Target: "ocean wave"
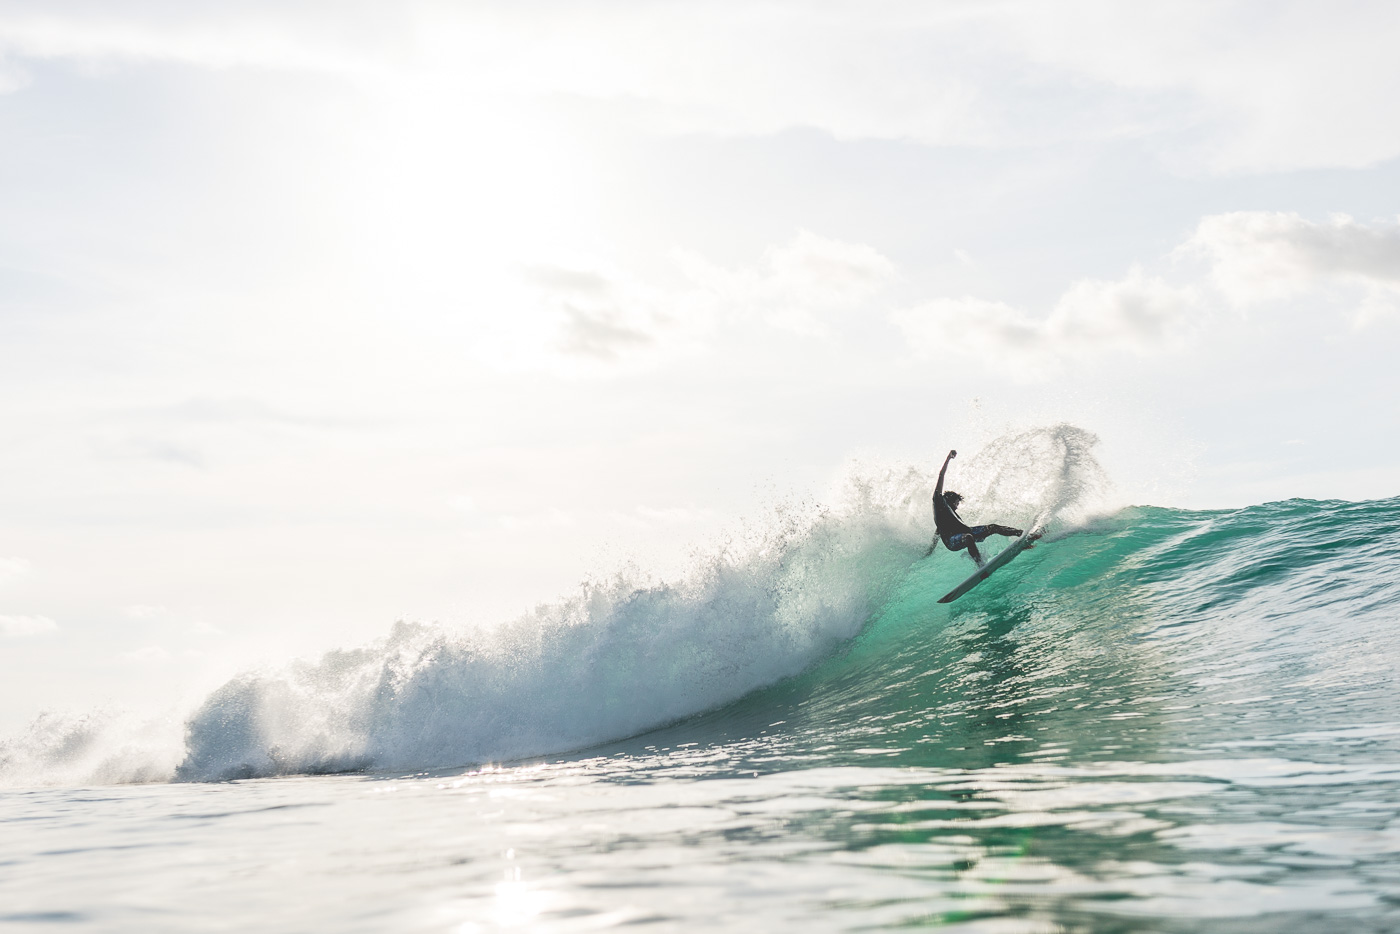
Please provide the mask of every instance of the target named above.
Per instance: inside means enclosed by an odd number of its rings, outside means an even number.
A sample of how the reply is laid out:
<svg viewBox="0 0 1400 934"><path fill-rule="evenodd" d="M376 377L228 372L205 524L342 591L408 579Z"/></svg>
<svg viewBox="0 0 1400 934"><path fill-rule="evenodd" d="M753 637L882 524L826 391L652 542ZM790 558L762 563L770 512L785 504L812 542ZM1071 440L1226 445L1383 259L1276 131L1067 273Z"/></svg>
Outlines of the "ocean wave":
<svg viewBox="0 0 1400 934"><path fill-rule="evenodd" d="M401 621L379 642L236 677L209 695L183 722L182 735L110 718L42 719L27 734L0 744L0 779L9 784L56 781L207 780L367 769L405 770L475 764L571 751L639 734L722 706L802 672L830 657L883 615L920 560L932 535L930 496L936 471L926 466L863 463L850 466L827 503L785 503L695 556L689 574L661 583L634 568L584 584L574 595L497 626L467 631ZM955 463L950 480L967 497L963 512L973 521L1042 522L1064 531L1105 508L1108 484L1092 453L1096 437L1071 425L1056 425L1006 435ZM971 567L959 556L937 555L934 574L955 581Z"/></svg>

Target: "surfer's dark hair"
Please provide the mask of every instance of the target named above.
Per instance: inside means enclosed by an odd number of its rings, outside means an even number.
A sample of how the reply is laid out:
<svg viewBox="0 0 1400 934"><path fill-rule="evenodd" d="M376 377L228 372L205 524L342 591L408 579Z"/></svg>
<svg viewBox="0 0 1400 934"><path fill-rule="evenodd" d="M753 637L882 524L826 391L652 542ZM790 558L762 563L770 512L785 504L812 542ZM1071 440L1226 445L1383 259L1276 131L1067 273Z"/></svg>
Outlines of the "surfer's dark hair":
<svg viewBox="0 0 1400 934"><path fill-rule="evenodd" d="M945 491L943 495L946 501L954 508L959 504L960 504L963 498L959 493L952 491Z"/></svg>

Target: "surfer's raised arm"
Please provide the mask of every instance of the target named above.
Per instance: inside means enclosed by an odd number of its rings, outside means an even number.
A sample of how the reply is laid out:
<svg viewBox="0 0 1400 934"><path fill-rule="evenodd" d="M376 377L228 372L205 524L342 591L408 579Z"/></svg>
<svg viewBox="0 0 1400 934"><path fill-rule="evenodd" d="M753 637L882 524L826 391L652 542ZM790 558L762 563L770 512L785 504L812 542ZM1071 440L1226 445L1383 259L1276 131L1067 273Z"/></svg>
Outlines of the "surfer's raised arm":
<svg viewBox="0 0 1400 934"><path fill-rule="evenodd" d="M955 449L950 451L940 471L934 493L935 498L942 494L946 472L950 461L958 455Z"/></svg>

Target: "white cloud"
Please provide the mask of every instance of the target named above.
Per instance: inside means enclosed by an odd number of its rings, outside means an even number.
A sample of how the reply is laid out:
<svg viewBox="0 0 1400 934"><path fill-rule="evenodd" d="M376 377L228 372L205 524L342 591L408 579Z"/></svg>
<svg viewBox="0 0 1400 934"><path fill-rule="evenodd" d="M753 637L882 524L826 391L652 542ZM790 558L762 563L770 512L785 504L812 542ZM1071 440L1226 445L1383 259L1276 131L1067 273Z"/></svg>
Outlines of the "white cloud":
<svg viewBox="0 0 1400 934"><path fill-rule="evenodd" d="M26 559L12 558L0 558L0 589L11 583L24 577L31 573L32 565Z"/></svg>
<svg viewBox="0 0 1400 934"><path fill-rule="evenodd" d="M1235 304L1245 306L1265 301L1289 299L1321 286L1341 284L1360 287L1364 292L1356 316L1360 324L1400 305L1400 223L1365 225L1345 215L1336 215L1324 223L1312 222L1295 213L1267 212L1235 212L1204 217L1191 238L1176 251L1180 255L1200 255L1210 262L1212 282Z"/></svg>
<svg viewBox="0 0 1400 934"><path fill-rule="evenodd" d="M1192 330L1200 303L1193 289L1173 286L1158 278L1150 278L1134 267L1124 279L1113 281L1086 279L1075 283L1062 295L1049 315L1041 320L1007 304L969 297L938 299L892 313L891 318L917 354L930 356L945 352L976 358L1004 361L1037 373L1061 360L1127 352L1144 355L1180 346Z"/></svg>
<svg viewBox="0 0 1400 934"><path fill-rule="evenodd" d="M801 229L789 243L769 248L757 268L728 269L716 265L694 253L678 252L676 256L686 274L701 290L686 303L706 305L722 317L736 315L762 320L781 328L815 336L831 337L830 316L861 307L895 278L895 265L871 246L826 238Z"/></svg>
<svg viewBox="0 0 1400 934"><path fill-rule="evenodd" d="M593 371L621 372L656 366L669 359L702 352L753 323L830 340L839 317L866 307L897 276L894 264L871 246L824 237L800 229L790 241L768 247L753 265L723 266L693 251L673 250L671 257L682 280L662 286L601 263L584 260L563 264L535 264L525 269L522 279L543 315L519 316L515 355L498 355L489 362L496 366L544 367L556 372ZM540 321L550 322L547 331L538 330Z"/></svg>
<svg viewBox="0 0 1400 934"><path fill-rule="evenodd" d="M1020 146L1129 137L1154 140L1157 149L1188 170L1221 172L1371 165L1400 154L1400 122L1382 119L1400 75L1393 39L1400 27L1400 6L1346 1L1340 6L1248 0L1184 0L1158 9L1099 0L1015 1L986 4L892 0L859 8L789 2L747 3L545 5L397 3L223 3L139 5L46 0L12 4L0 16L0 50L31 58L167 61L208 68L253 67L317 71L387 82L431 76L429 84L472 94L583 99L603 104L666 133L768 134L795 127L818 127L840 138L912 139L929 145Z"/></svg>
<svg viewBox="0 0 1400 934"><path fill-rule="evenodd" d="M1400 153L1400 125L1374 116L1387 110L1389 89L1400 83L1400 65L1391 40L1400 24L1394 5L1351 3L1343 12L1319 5L1267 3L1262 0L1185 0L1157 10L1103 0L980 4L894 1L860 8L767 2L755 16L749 4L590 5L586 11L551 10L557 29L542 37L532 12L462 23L461 30L495 29L499 46L518 49L521 59L493 70L523 84L603 100L645 102L659 125L676 132L769 133L796 126L821 127L839 138L899 138L935 145L1024 146L1071 140L1155 137L1185 167L1221 172L1323 165L1368 165Z"/></svg>
<svg viewBox="0 0 1400 934"><path fill-rule="evenodd" d="M1050 314L1042 319L1005 304L972 297L941 298L894 312L891 318L916 353L927 356L949 352L976 358L1011 360L1034 375L1062 360L1125 352L1146 355L1182 347L1207 320L1208 305L1197 285L1174 285L1134 267L1124 279L1113 281L1086 279L1073 284L1058 300ZM1322 289L1338 286L1360 290L1352 293L1353 319L1358 326L1400 311L1400 223L1363 224L1341 214L1319 224L1292 212L1236 212L1203 217L1194 234L1171 255L1205 259L1209 281L1236 306L1309 297Z"/></svg>
<svg viewBox="0 0 1400 934"><path fill-rule="evenodd" d="M1052 341L1073 353L1093 353L1103 350L1129 350L1142 354L1179 346L1190 331L1198 304L1194 289L1175 287L1158 278L1148 278L1135 266L1123 280L1107 281L1086 279L1074 284L1059 300L1045 327Z"/></svg>
<svg viewBox="0 0 1400 934"><path fill-rule="evenodd" d="M538 335L551 347L535 355L535 362L553 369L560 365L560 356L571 365L616 367L652 364L663 349L674 349L674 321L655 310L659 303L652 289L617 271L603 269L586 261L567 265L539 264L527 268L521 279L532 292L537 307L542 307L553 324L553 335ZM528 343L532 335L523 335Z"/></svg>
<svg viewBox="0 0 1400 934"><path fill-rule="evenodd" d="M841 137L893 136L957 143L989 142L989 107L973 82L958 74L961 23L970 19L959 6L923 7L911 13L891 4L879 16L796 4L768 3L757 16L753 5L721 2L704 4L600 3L587 8L553 4L544 15L530 6L437 8L420 37L426 58L460 69L474 81L524 94L561 95L605 103L630 118L666 133L766 134L797 126L824 128Z"/></svg>
<svg viewBox="0 0 1400 934"><path fill-rule="evenodd" d="M1400 122L1376 118L1387 111L1400 77L1400 56L1395 55L1394 38L1400 28L1400 5L1355 0L1334 5L1268 2L1264 0L1185 0L1162 6L1083 0L1046 4L1029 1L1004 8L1004 23L1032 60L1088 78L1104 86L1138 94L1137 104L1123 113L1118 126L1129 129L1142 112L1161 111L1175 139L1163 143L1171 158L1184 168L1222 173L1283 170L1323 166L1364 167L1400 155Z"/></svg>
<svg viewBox="0 0 1400 934"><path fill-rule="evenodd" d="M890 318L903 332L912 349L921 356L932 356L948 351L971 357L1010 359L1020 364L1038 364L1046 341L1044 325L1017 309L1003 303L966 296L961 298L938 298L912 308L896 310Z"/></svg>
<svg viewBox="0 0 1400 934"><path fill-rule="evenodd" d="M0 615L0 637L7 638L21 638L40 635L58 630L58 626L53 620L46 617L38 616Z"/></svg>
<svg viewBox="0 0 1400 934"><path fill-rule="evenodd" d="M401 47L395 40L406 34L409 23L388 4L375 13L375 4L361 4L353 16L347 16L342 5L303 4L296 8L242 4L202 4L196 8L177 5L142 9L125 4L119 12L109 5L59 0L46 0L41 4L10 4L0 15L0 49L35 59L119 60L163 61L208 68L253 67L353 74L370 72Z"/></svg>
<svg viewBox="0 0 1400 934"><path fill-rule="evenodd" d="M630 323L626 312L615 308L594 308L565 303L562 309L565 315L562 349L567 353L592 357L605 361L615 360L631 350L644 348L653 342L653 337L644 327Z"/></svg>
<svg viewBox="0 0 1400 934"><path fill-rule="evenodd" d="M251 67L330 73L380 85L418 82L456 95L585 100L663 133L769 134L796 127L816 127L843 139L900 139L941 146L1018 147L1134 137L1188 172L1270 171L1323 166L1367 167L1400 154L1400 122L1380 119L1400 78L1400 59L1393 50L1400 14L1396 4L1343 2L1341 7L1253 0L1184 0L1157 9L1098 0L1009 0L992 4L891 0L860 8L787 2L682 4L599 3L586 5L383 3L220 3L141 5L45 0L11 4L0 15L0 51L20 57L98 61L155 60L208 68ZM21 86L24 72L0 68L0 90Z"/></svg>
<svg viewBox="0 0 1400 934"><path fill-rule="evenodd" d="M825 238L801 229L791 243L769 250L765 259L770 271L768 282L770 287L791 299L809 304L838 306L859 302L880 289L894 274L894 265L871 246Z"/></svg>

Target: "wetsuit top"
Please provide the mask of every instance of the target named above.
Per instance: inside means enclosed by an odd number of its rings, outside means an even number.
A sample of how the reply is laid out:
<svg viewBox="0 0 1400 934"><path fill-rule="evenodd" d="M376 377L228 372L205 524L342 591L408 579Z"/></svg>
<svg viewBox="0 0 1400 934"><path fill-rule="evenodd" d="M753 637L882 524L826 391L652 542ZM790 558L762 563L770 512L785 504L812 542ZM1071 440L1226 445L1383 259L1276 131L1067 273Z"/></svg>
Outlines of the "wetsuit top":
<svg viewBox="0 0 1400 934"><path fill-rule="evenodd" d="M940 489L933 497L933 507L937 534L943 542L946 547L951 547L948 540L953 535L970 532L970 527L963 522L948 504Z"/></svg>

